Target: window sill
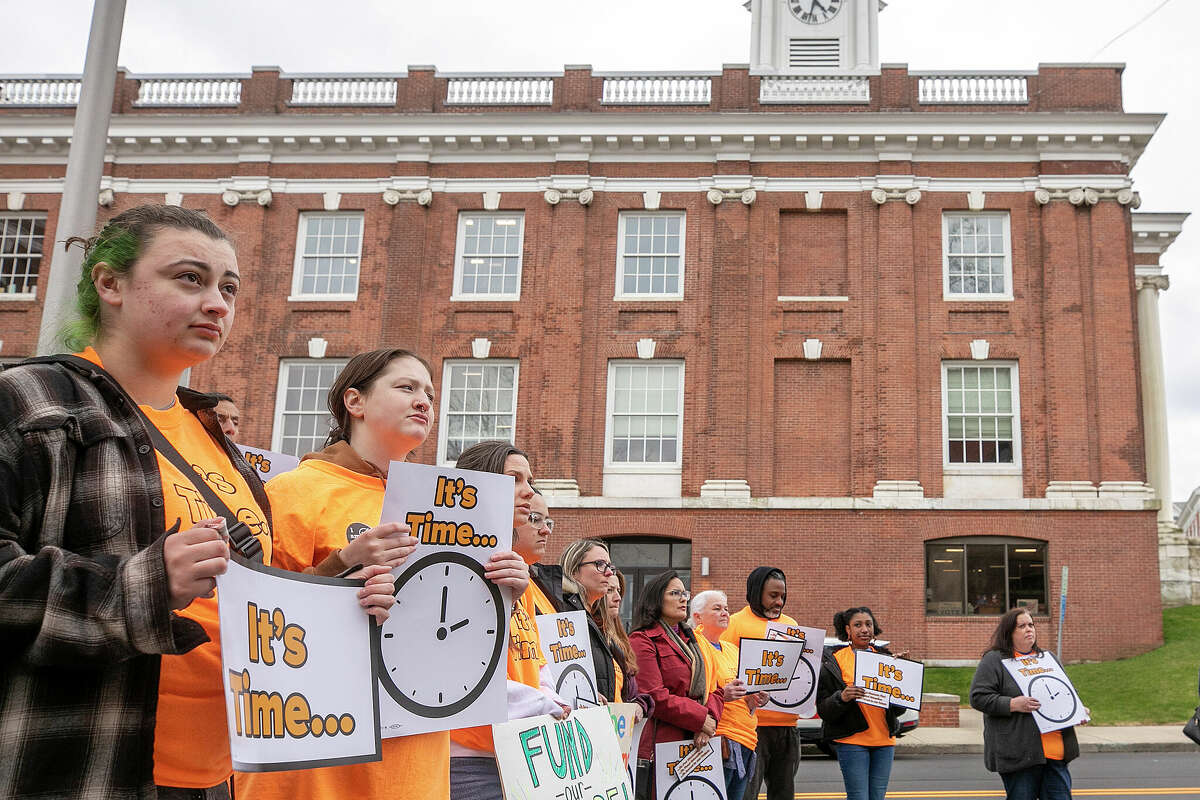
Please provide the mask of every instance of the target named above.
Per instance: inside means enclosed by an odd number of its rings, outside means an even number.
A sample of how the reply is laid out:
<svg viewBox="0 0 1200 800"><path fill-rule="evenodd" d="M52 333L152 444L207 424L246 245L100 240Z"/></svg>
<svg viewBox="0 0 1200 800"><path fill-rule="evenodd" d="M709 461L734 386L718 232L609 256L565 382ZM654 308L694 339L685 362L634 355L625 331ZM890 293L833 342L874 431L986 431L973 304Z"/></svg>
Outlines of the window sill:
<svg viewBox="0 0 1200 800"><path fill-rule="evenodd" d="M1007 310L1006 306L1014 301L1014 297L1010 294L1002 295L957 295L943 294L943 301L949 303L972 304L983 307L978 310Z"/></svg>
<svg viewBox="0 0 1200 800"><path fill-rule="evenodd" d="M288 295L287 302L306 303L353 303L357 302L357 295Z"/></svg>
<svg viewBox="0 0 1200 800"><path fill-rule="evenodd" d="M36 302L37 298L36 293L0 293L0 302Z"/></svg>
<svg viewBox="0 0 1200 800"><path fill-rule="evenodd" d="M672 295L614 295L613 302L645 302L649 303L672 302L682 302L684 298L683 294L674 294Z"/></svg>
<svg viewBox="0 0 1200 800"><path fill-rule="evenodd" d="M516 302L520 302L520 294L515 295L497 295L493 296L485 295L451 295L450 302L491 304L495 303Z"/></svg>

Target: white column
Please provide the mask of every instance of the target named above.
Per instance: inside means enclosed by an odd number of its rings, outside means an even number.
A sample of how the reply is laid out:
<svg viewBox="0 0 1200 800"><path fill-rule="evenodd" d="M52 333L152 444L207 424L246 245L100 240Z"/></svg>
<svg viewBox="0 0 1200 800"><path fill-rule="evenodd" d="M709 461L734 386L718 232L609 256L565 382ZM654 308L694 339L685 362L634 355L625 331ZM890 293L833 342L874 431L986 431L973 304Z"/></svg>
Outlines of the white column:
<svg viewBox="0 0 1200 800"><path fill-rule="evenodd" d="M1136 276L1138 323L1138 333L1147 478L1162 503L1158 516L1159 526L1174 526L1171 497L1166 402L1165 383L1158 305L1159 292L1169 288L1169 279L1165 274Z"/></svg>

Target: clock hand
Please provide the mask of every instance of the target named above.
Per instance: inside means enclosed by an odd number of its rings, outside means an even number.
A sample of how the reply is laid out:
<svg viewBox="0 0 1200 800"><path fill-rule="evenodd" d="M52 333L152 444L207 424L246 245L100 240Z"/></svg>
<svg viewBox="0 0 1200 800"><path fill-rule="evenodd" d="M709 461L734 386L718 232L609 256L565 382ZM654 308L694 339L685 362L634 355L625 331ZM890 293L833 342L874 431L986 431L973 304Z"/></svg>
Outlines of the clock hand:
<svg viewBox="0 0 1200 800"><path fill-rule="evenodd" d="M441 611L440 622L445 624L446 618L446 611L448 591L448 586L444 586L442 590L441 601Z"/></svg>
<svg viewBox="0 0 1200 800"><path fill-rule="evenodd" d="M812 9L820 8L823 15L828 15L828 10L817 0L813 0L812 5Z"/></svg>
<svg viewBox="0 0 1200 800"><path fill-rule="evenodd" d="M454 624L450 626L449 630L452 632L457 630L462 627L468 624L469 620L465 619L459 622Z"/></svg>

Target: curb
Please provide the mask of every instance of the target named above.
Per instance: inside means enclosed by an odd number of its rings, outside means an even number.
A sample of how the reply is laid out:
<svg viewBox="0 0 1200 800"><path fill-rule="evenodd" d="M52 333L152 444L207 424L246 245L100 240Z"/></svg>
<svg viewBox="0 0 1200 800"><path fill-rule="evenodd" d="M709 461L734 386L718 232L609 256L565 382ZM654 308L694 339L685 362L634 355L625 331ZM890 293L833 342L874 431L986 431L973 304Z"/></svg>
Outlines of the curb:
<svg viewBox="0 0 1200 800"><path fill-rule="evenodd" d="M1080 754L1133 752L1144 753L1163 752L1196 752L1198 748L1194 743L1186 742L1128 742L1080 743ZM915 755L983 755L983 745L979 743L906 743L902 741L896 745L896 756ZM811 758L827 757L813 745L805 744L802 748L802 757Z"/></svg>

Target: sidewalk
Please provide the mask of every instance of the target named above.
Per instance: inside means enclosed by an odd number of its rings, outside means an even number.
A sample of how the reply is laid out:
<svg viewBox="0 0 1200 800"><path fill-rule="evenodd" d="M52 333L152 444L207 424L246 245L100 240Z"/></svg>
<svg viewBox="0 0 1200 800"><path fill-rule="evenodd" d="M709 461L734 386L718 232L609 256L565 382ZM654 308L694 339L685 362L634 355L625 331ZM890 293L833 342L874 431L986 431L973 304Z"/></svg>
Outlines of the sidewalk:
<svg viewBox="0 0 1200 800"><path fill-rule="evenodd" d="M1131 726L1081 726L1076 728L1081 752L1145 752L1200 751L1199 747L1184 736L1181 722L1175 725ZM920 727L897 741L897 756L908 754L982 754L982 715L973 709L965 708L959 710L960 728Z"/></svg>

